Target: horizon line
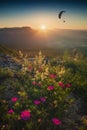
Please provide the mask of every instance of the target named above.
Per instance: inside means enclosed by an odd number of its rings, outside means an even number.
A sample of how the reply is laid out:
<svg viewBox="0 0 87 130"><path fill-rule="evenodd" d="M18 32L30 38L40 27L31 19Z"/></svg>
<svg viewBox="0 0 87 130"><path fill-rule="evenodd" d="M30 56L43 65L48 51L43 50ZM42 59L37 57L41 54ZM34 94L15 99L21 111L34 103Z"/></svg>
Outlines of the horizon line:
<svg viewBox="0 0 87 130"><path fill-rule="evenodd" d="M5 29L18 28L29 28L33 30L39 30L41 29L37 29L30 27L32 26L10 26L6 27L0 27L0 29ZM55 28L53 29L45 29L48 30L70 30L75 31L73 30L82 31L87 31L87 29L78 29L66 28Z"/></svg>

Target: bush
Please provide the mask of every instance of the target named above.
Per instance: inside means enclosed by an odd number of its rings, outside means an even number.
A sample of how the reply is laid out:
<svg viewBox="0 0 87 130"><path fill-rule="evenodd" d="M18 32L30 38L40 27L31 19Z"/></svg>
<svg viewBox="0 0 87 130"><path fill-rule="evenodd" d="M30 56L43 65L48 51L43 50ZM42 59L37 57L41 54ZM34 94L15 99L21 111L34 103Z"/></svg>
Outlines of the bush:
<svg viewBox="0 0 87 130"><path fill-rule="evenodd" d="M1 120L0 126L2 130L6 129L7 130L16 130L14 129L21 130L42 130L55 130L60 129L58 130L63 130L63 122L66 111L68 111L69 106L73 101L73 100L70 96L71 92L80 92L78 95L82 93L83 90L86 98L86 75L82 75L85 69L83 68L86 67L85 62L82 66L81 64L83 63L79 62L73 62L73 65L72 63L67 61L67 65L65 64L56 66L49 63L47 64L44 59L44 58L40 52L36 59L33 63L28 61L26 58L26 60L22 59L27 62L22 62L23 64L22 69L18 72L16 72L10 71L10 76L16 77L11 81L7 80L7 83L11 86L17 90L15 94L13 92L13 96L8 100L4 98L4 103L2 98L1 100L1 105L0 111L2 112L1 117L2 122ZM1 75L3 75L7 76L8 71L4 72L4 70ZM78 68L74 73L74 67L72 66L77 66L75 67ZM17 80L14 79L17 78Z"/></svg>

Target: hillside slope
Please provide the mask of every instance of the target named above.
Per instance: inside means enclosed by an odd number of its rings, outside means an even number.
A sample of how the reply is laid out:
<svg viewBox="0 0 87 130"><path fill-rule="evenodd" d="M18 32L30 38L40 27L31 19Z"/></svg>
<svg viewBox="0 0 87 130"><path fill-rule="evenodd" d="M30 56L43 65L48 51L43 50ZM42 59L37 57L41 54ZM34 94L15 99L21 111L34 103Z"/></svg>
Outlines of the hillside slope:
<svg viewBox="0 0 87 130"><path fill-rule="evenodd" d="M7 46L0 44L0 54L10 55L13 56L17 56L18 54L18 52L16 50L8 48Z"/></svg>

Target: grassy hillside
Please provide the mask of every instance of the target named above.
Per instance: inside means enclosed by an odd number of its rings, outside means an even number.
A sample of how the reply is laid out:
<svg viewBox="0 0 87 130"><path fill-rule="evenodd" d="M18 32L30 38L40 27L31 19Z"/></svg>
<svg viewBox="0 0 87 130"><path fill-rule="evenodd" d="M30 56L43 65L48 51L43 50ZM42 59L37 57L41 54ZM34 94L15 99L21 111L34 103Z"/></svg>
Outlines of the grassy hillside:
<svg viewBox="0 0 87 130"><path fill-rule="evenodd" d="M0 113L0 129L3 130L57 130L76 130L74 129L83 130L87 130L87 103L86 105L87 99L87 59L81 55L75 55L78 57L74 57L67 53L63 56L63 62L61 64L57 63L57 59L56 58L52 60L47 63L43 62L44 57L40 51L34 62L30 62L26 57L20 58L23 59L22 63L22 68L16 71L8 68L1 68L0 71Z"/></svg>
<svg viewBox="0 0 87 130"><path fill-rule="evenodd" d="M18 54L16 50L8 48L8 47L1 44L0 45L0 53L7 54L14 56L17 56Z"/></svg>

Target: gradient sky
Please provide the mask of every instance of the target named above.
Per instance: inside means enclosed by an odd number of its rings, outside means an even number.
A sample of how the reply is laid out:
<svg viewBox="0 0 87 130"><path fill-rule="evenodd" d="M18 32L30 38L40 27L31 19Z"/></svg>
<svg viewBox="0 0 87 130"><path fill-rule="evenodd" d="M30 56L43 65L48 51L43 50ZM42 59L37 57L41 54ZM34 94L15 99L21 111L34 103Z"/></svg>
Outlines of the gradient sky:
<svg viewBox="0 0 87 130"><path fill-rule="evenodd" d="M12 0L1 0L0 3L0 28L7 27L14 27L29 26L35 29L40 29L41 25L45 24L44 25L48 28L46 29L54 29L58 28L69 29L83 29L87 30L87 2L84 0L57 0L57 3L56 0L34 0L30 1L24 0L20 0L16 1ZM62 15L62 19L58 19L58 14L61 10L65 10L67 12ZM62 21L65 20L65 23Z"/></svg>

